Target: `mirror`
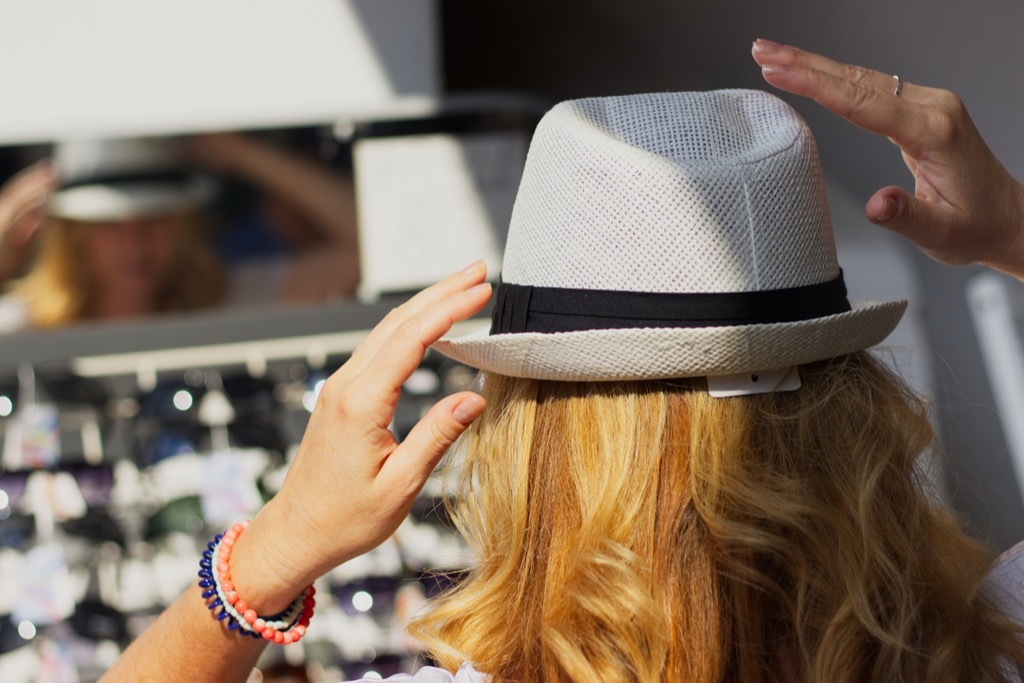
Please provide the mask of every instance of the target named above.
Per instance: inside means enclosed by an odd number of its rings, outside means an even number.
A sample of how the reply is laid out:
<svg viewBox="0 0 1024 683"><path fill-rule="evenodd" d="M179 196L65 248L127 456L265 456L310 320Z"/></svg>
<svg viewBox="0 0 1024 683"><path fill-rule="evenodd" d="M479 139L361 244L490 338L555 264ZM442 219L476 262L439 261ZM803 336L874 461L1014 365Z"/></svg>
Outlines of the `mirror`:
<svg viewBox="0 0 1024 683"><path fill-rule="evenodd" d="M495 275L528 140L546 103L511 97L442 98L438 3L434 0L311 0L300 8L257 8L236 0L211 6L198 0L142 10L129 0L115 0L90 10L87 25L74 3L54 0L41 9L31 2L12 2L0 10L9 25L44 28L51 48L38 59L0 78L7 91L32 94L12 102L0 130L0 179L20 183L21 203L7 201L7 216L21 219L40 194L50 192L48 225L33 234L33 216L0 241L0 342L25 337L6 354L10 361L39 356L40 340L51 330L75 341L67 356L79 354L85 339L102 339L109 324L162 348L225 335L220 326L231 325L239 339L296 333L296 314L323 319L323 310L371 304L413 291L480 257ZM211 180L202 197L190 195L183 165L128 167L109 164L119 142L144 136ZM177 204L157 213L150 204L166 194L167 186L124 189L140 180L177 182ZM11 56L27 53L35 31L23 30L0 47ZM124 215L109 212L113 184L130 210ZM56 180L38 167L24 170L45 157L60 171ZM144 348L114 336L110 352ZM51 263L46 277L34 276L43 260Z"/></svg>
<svg viewBox="0 0 1024 683"><path fill-rule="evenodd" d="M17 270L6 276L7 294L0 298L0 330L8 334L92 330L109 323L182 327L187 319L217 325L216 320L273 320L283 314L318 316L317 310L373 303L410 293L481 257L495 277L530 134L544 107L523 98L491 97L486 100L452 101L427 113L369 120L347 118L327 125L92 143L0 147L0 173L7 196L50 183L48 200L40 211L43 223L21 254ZM53 298L54 281L68 285L63 301L79 296L79 307L38 319L30 308L35 297ZM59 178L25 183L46 170L34 165L48 158ZM126 308L143 300L147 291L163 293L149 299L149 307ZM41 282L37 271L46 266L60 275ZM125 204L147 215L116 214ZM60 256L74 254L71 264Z"/></svg>

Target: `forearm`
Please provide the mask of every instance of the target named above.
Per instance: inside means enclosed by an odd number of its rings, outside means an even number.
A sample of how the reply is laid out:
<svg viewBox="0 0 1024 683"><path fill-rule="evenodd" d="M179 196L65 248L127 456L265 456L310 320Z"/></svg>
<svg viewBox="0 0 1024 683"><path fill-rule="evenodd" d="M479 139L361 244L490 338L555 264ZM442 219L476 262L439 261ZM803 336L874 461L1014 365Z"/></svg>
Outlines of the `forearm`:
<svg viewBox="0 0 1024 683"><path fill-rule="evenodd" d="M245 681L266 644L265 640L246 637L227 628L227 622L215 618L221 609L208 610L197 580L125 652L103 681ZM279 560L287 555L278 548L283 533L281 524L274 521L273 511L266 508L234 544L229 565L232 579L238 592L258 614L275 614L286 608L312 579L318 568L300 569L298 563L284 563Z"/></svg>
<svg viewBox="0 0 1024 683"><path fill-rule="evenodd" d="M238 165L238 172L255 184L276 195L300 212L320 230L323 237L334 244L355 249L357 244L357 224L353 186L349 179L322 165L289 152L260 144L252 144L246 153L244 162Z"/></svg>
<svg viewBox="0 0 1024 683"><path fill-rule="evenodd" d="M132 682L217 682L246 681L266 643L228 631L224 623L211 617L197 583L193 585L133 642L101 680L105 683Z"/></svg>
<svg viewBox="0 0 1024 683"><path fill-rule="evenodd" d="M391 536L406 517L423 484L455 440L485 408L482 397L465 391L439 401L399 445L388 427L393 421L396 401L405 382L422 360L425 349L450 330L452 324L478 314L492 294L482 260L425 290L388 314L361 343L349 360L326 381L281 489L242 533L230 529L225 538L207 563L222 588L227 580L246 606L241 608L235 596L224 594L257 630L264 626L247 609L262 615L277 614L304 592L303 588L327 570L376 546ZM227 630L224 623L211 617L197 582L129 647L103 680L107 683L125 681L245 681L265 643ZM284 640L303 637L315 603L305 594L296 626L282 636Z"/></svg>

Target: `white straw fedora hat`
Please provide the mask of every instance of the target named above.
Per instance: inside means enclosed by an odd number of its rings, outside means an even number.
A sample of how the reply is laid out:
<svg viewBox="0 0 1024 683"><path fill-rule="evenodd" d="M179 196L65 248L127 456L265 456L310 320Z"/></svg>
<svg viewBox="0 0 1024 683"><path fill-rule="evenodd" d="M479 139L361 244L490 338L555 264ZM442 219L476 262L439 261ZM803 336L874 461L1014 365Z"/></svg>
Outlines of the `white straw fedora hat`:
<svg viewBox="0 0 1024 683"><path fill-rule="evenodd" d="M116 221L138 216L156 216L197 208L211 199L213 192L212 180L189 167L176 140L169 138L126 138L120 139L85 140L61 142L55 146L54 159L60 185L47 202L46 212L56 217L84 221Z"/></svg>
<svg viewBox="0 0 1024 683"><path fill-rule="evenodd" d="M533 138L513 212L490 329L436 342L435 349L470 366L505 375L548 380L623 380L723 375L784 368L864 349L883 340L900 321L906 301L848 303L835 247L816 143L804 121L783 101L762 91L728 90L711 92L661 93L562 102L544 116Z"/></svg>

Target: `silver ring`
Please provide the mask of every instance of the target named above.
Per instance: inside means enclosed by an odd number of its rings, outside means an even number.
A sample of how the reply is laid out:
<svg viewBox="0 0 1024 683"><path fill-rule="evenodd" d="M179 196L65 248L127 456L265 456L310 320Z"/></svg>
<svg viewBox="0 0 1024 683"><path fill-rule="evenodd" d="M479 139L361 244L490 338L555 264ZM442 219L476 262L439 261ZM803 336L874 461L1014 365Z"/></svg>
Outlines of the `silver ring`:
<svg viewBox="0 0 1024 683"><path fill-rule="evenodd" d="M903 85L901 78L897 75L893 73L892 77L895 81L895 86L892 95L896 97L899 97L902 91Z"/></svg>

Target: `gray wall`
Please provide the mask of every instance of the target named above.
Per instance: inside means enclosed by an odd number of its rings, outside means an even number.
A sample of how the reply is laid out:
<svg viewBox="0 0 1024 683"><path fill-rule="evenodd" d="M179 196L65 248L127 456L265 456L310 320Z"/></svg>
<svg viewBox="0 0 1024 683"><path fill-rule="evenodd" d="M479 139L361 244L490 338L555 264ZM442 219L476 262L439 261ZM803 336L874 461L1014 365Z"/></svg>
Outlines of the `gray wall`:
<svg viewBox="0 0 1024 683"><path fill-rule="evenodd" d="M814 2L791 0L771 2L688 2L661 0L521 0L516 3L482 3L469 0L446 0L442 3L446 78L449 89L511 88L540 93L553 99L647 91L765 86L749 55L750 42L758 35L792 43L848 61L899 74L908 82L952 88L965 100L980 130L1014 175L1024 177L1024 146L1018 128L1024 113L1024 84L1019 74L1024 62L1024 3L1008 0L983 0L971 3L940 0ZM949 488L954 504L966 513L978 532L1003 548L1024 537L1024 513L966 309L963 285L974 269L940 267L900 243L885 241L885 249L901 250L899 260L921 293L915 312L932 342L931 362L938 385L934 395L949 461ZM895 149L886 141L859 131L807 102L787 97L808 120L818 137L826 172L843 193L862 203L878 186L907 183L910 179Z"/></svg>

